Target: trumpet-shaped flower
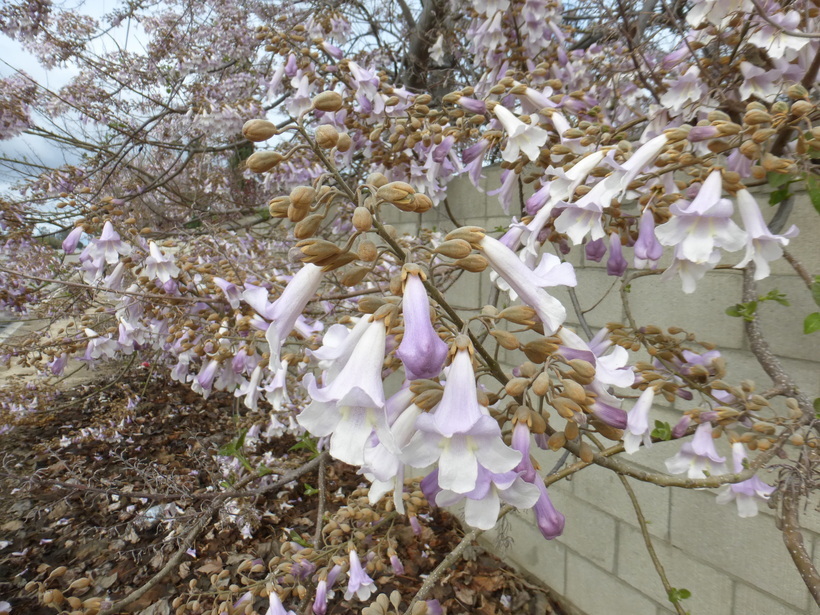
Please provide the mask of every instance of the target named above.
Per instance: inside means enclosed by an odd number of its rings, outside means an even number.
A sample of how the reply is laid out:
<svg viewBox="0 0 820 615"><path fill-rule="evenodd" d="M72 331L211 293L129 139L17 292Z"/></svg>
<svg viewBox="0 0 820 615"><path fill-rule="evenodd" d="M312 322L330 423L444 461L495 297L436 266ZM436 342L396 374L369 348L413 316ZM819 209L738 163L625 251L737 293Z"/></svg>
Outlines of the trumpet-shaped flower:
<svg viewBox="0 0 820 615"><path fill-rule="evenodd" d="M356 550L350 550L349 557L350 568L348 573L349 577L348 586L345 595L345 599L350 600L354 595L361 601L366 601L376 589L375 583L366 572L362 566Z"/></svg>
<svg viewBox="0 0 820 615"><path fill-rule="evenodd" d="M153 240L149 245L150 256L146 258L144 273L150 279L159 279L163 284L167 283L170 279L175 278L180 272L179 267L175 264L173 256L165 255L159 248Z"/></svg>
<svg viewBox="0 0 820 615"><path fill-rule="evenodd" d="M84 230L82 226L76 226L65 238L62 243L62 249L67 254L73 254L76 249Z"/></svg>
<svg viewBox="0 0 820 615"><path fill-rule="evenodd" d="M83 251L97 263L105 262L112 265L118 261L120 255L126 256L131 253L131 246L121 241L120 235L115 231L113 226L110 221L106 221L99 239L92 240L90 244Z"/></svg>
<svg viewBox="0 0 820 615"><path fill-rule="evenodd" d="M577 284L573 267L568 263L561 263L559 258L550 254L544 254L537 268L533 271L523 263L514 252L494 238L485 235L478 244L493 269L501 279L496 282L501 289L507 291L513 300L518 297L535 310L543 324L546 335L552 334L559 328L566 318L566 310L562 303L547 293L543 288L558 285L573 286Z"/></svg>
<svg viewBox="0 0 820 615"><path fill-rule="evenodd" d="M321 284L323 273L321 268L312 264L305 264L295 276L291 279L278 299L272 303L268 303L268 292L265 288L259 287L246 283L242 297L258 314L270 322L265 336L269 346L270 357L269 362L269 369L275 372L280 368L280 352L285 339L294 328L297 320L309 301L315 294Z"/></svg>
<svg viewBox="0 0 820 615"><path fill-rule="evenodd" d="M541 495L537 486L525 481L515 472L494 473L480 465L474 488L467 493L458 493L444 488L434 497L437 506L451 506L465 499L465 520L468 525L483 530L492 529L497 523L501 500L520 509L528 509L535 505ZM439 472L439 482L442 477Z"/></svg>
<svg viewBox="0 0 820 615"><path fill-rule="evenodd" d="M746 251L743 260L734 267L739 268L745 267L750 261L754 261L755 265L754 279L758 280L768 277L770 270L769 262L776 260L783 255L783 246L788 245L790 238L794 237L799 233L797 227L793 225L783 235L775 235L770 232L764 220L756 199L745 189L737 191L737 204L747 235Z"/></svg>
<svg viewBox="0 0 820 615"><path fill-rule="evenodd" d="M699 425L691 442L683 443L679 452L665 462L668 471L673 474L677 474L686 472L689 478L705 478L707 471L713 474L726 473L725 458L717 454L712 434L712 427L710 422L704 422Z"/></svg>
<svg viewBox="0 0 820 615"><path fill-rule="evenodd" d="M405 270L407 273L402 304L402 313L404 321L404 334L396 354L404 365L408 380L435 378L440 373L448 354L447 344L441 340L432 325L428 297L422 281L422 273Z"/></svg>
<svg viewBox="0 0 820 615"><path fill-rule="evenodd" d="M427 467L438 460L438 482L441 488L461 495L475 490L480 466L496 474L511 471L521 461L521 453L508 447L504 444L498 424L478 402L475 377L469 350L459 350L454 357L448 373L441 401L433 412L420 415L415 423L418 431L403 450L403 461L415 467Z"/></svg>
<svg viewBox="0 0 820 615"><path fill-rule="evenodd" d="M627 418L627 427L623 438L624 442L624 449L628 454L632 454L636 452L640 446L641 442L648 448L652 445L650 424L648 418L654 399L655 390L650 385L641 395L633 407L628 413Z"/></svg>
<svg viewBox="0 0 820 615"><path fill-rule="evenodd" d="M655 235L655 225L653 213L647 208L642 213L639 224L639 234L634 246L634 264L637 269L643 269L648 266L652 269L656 269L659 260L663 254L663 247L658 241Z"/></svg>
<svg viewBox="0 0 820 615"><path fill-rule="evenodd" d="M271 591L269 597L269 607L265 614L266 615L295 615L294 611L285 609L278 595L275 591Z"/></svg>
<svg viewBox="0 0 820 615"><path fill-rule="evenodd" d="M655 233L661 244L668 246L676 246L676 257L697 264L709 263L713 258L713 252L717 247L730 251L737 251L746 244L746 234L730 218L733 208L730 200L721 198L722 181L720 171L714 170L706 179L696 197L689 203L682 201L671 205L670 210L674 215L670 221L656 228Z"/></svg>
<svg viewBox="0 0 820 615"><path fill-rule="evenodd" d="M756 476L738 483L725 485L715 501L720 504L725 504L735 500L737 504L738 515L743 518L756 516L758 512L758 502L766 502L775 488L765 483ZM744 470L744 461L747 457L744 446L740 441L732 444L732 452L734 471L738 473Z"/></svg>
<svg viewBox="0 0 820 615"><path fill-rule="evenodd" d="M509 163L517 160L522 150L529 160L534 161L539 157L541 148L547 142L548 134L544 129L537 126L528 125L521 121L510 111L500 104L495 106L493 112L501 123L508 136L507 144L502 153L502 158Z"/></svg>
<svg viewBox="0 0 820 615"><path fill-rule="evenodd" d="M374 429L389 439L384 408L385 402L381 373L385 352L386 331L384 321L371 322L357 343L344 367L333 381L322 388L318 388L313 374L306 374L302 382L313 402L297 417L298 423L315 436L321 437L330 436L330 455L348 464L361 466L364 462L364 448Z"/></svg>

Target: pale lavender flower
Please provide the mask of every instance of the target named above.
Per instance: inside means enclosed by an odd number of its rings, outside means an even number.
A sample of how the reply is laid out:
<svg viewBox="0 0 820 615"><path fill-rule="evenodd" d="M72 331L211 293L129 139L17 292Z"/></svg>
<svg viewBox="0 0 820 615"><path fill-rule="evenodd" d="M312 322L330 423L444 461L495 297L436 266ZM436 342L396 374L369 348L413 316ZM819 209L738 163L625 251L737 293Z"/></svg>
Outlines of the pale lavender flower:
<svg viewBox="0 0 820 615"><path fill-rule="evenodd" d="M242 297L253 309L270 323L265 335L270 351L269 368L273 371L278 371L280 364L280 352L285 339L294 328L297 320L320 286L323 275L322 269L315 265L307 263L291 279L278 299L272 303L268 303L268 290L246 283Z"/></svg>
<svg viewBox="0 0 820 615"><path fill-rule="evenodd" d="M263 387L267 401L272 405L275 411L280 412L284 404L289 404L290 400L287 389L287 376L288 360L281 360L280 369L276 371L272 379Z"/></svg>
<svg viewBox="0 0 820 615"><path fill-rule="evenodd" d="M212 391L217 371L220 365L220 360L212 359L206 364L204 364L198 375L192 380L192 390L207 399Z"/></svg>
<svg viewBox="0 0 820 615"><path fill-rule="evenodd" d="M499 104L492 110L503 126L508 135L507 144L502 153L502 158L509 163L517 160L522 150L529 160L534 161L539 157L541 148L547 141L548 133L540 127L526 124L521 121L509 110Z"/></svg>
<svg viewBox="0 0 820 615"><path fill-rule="evenodd" d="M607 248L603 238L600 238L595 240L589 241L585 244L585 255L587 259L596 262L600 262L607 252Z"/></svg>
<svg viewBox="0 0 820 615"><path fill-rule="evenodd" d="M96 332L89 328L85 328L85 335L89 338L85 354L85 359L90 360L102 357L113 358L119 349L119 344L108 334L101 336Z"/></svg>
<svg viewBox="0 0 820 615"><path fill-rule="evenodd" d="M742 519L758 515L758 503L767 501L776 488L765 483L756 476L749 479L738 483L725 485L715 501L720 504L725 504L735 500L737 504L738 514ZM744 471L744 461L747 457L744 445L740 442L734 442L732 446L733 467L736 474Z"/></svg>
<svg viewBox="0 0 820 615"><path fill-rule="evenodd" d="M404 334L401 343L396 351L396 356L403 362L408 380L435 378L440 373L448 354L448 346L437 334L431 322L429 300L420 273L406 269L402 272L406 274L402 304L402 312L404 323Z"/></svg>
<svg viewBox="0 0 820 615"><path fill-rule="evenodd" d="M285 609L278 595L275 591L271 591L269 595L269 607L265 614L266 615L297 615L291 610L285 610Z"/></svg>
<svg viewBox="0 0 820 615"><path fill-rule="evenodd" d="M513 169L504 169L501 174L501 185L496 189L487 192L488 196L494 196L498 195L498 199L505 213L509 213L513 195L516 189L518 176Z"/></svg>
<svg viewBox="0 0 820 615"><path fill-rule="evenodd" d="M668 222L655 228L656 235L661 244L668 246L676 246L676 257L697 264L711 263L715 248L721 248L728 251L737 251L746 244L746 234L730 218L733 208L730 200L721 198L722 183L721 172L714 169L703 183L697 195L690 203L681 200L670 207L670 212L675 215Z"/></svg>
<svg viewBox="0 0 820 615"><path fill-rule="evenodd" d="M384 408L385 402L381 374L385 353L386 330L383 321L372 322L359 340L344 367L333 381L322 388L317 387L313 374L306 374L303 383L312 401L296 420L316 437L330 436L330 454L335 458L350 464L360 466L364 463L364 448L374 429L389 438Z"/></svg>
<svg viewBox="0 0 820 615"><path fill-rule="evenodd" d="M73 254L76 249L84 230L82 226L77 226L69 233L62 243L62 249L67 254Z"/></svg>
<svg viewBox="0 0 820 615"><path fill-rule="evenodd" d="M103 228L100 238L92 240L84 251L97 263L105 262L111 264L118 262L120 255L126 256L131 253L131 246L122 242L119 234L115 231L113 226L110 221L106 221Z"/></svg>
<svg viewBox="0 0 820 615"><path fill-rule="evenodd" d="M345 593L345 599L350 600L354 595L361 601L366 601L376 589L373 579L369 577L362 566L357 553L355 549L350 551L349 558L350 565L349 572L349 580L347 589Z"/></svg>
<svg viewBox="0 0 820 615"><path fill-rule="evenodd" d="M704 92L704 88L698 67L693 65L689 68L685 74L681 76L669 86L667 92L662 95L660 101L663 106L676 113L681 111L683 107L690 103L699 102L703 96Z"/></svg>
<svg viewBox="0 0 820 615"><path fill-rule="evenodd" d="M403 575L405 572L404 566L396 553L395 552L390 555L391 566L395 575Z"/></svg>
<svg viewBox="0 0 820 615"><path fill-rule="evenodd" d="M213 279L214 283L221 289L232 308L236 310L239 306L242 294L238 287L235 284L216 276Z"/></svg>
<svg viewBox="0 0 820 615"><path fill-rule="evenodd" d="M125 263L119 262L111 273L103 280L103 286L113 291L121 290L125 269Z"/></svg>
<svg viewBox="0 0 820 615"><path fill-rule="evenodd" d="M708 472L712 474L721 474L726 472L725 463L725 458L717 454L712 434L712 427L710 422L704 422L699 425L691 442L683 443L679 452L665 462L668 471L673 474L677 474L686 472L689 478L705 478Z"/></svg>
<svg viewBox="0 0 820 615"><path fill-rule="evenodd" d="M487 113L486 104L482 101L462 96L456 101L456 104L473 113L483 115Z"/></svg>
<svg viewBox="0 0 820 615"><path fill-rule="evenodd" d="M546 539L550 540L560 536L563 532L565 524L565 516L556 510L549 497L547 489L540 477L535 484L539 492L539 496L533 507L537 524L541 533Z"/></svg>
<svg viewBox="0 0 820 615"><path fill-rule="evenodd" d="M415 423L418 431L403 450L403 461L414 467L426 467L438 461L438 481L441 487L456 493L464 494L475 489L480 465L495 473L508 472L516 466L522 455L504 444L498 424L478 402L475 377L469 350L458 350L448 372L441 401L433 412L420 415Z"/></svg>
<svg viewBox="0 0 820 615"><path fill-rule="evenodd" d="M672 435L673 439L677 439L683 437L688 429L691 422L691 417L688 415L683 415L672 429Z"/></svg>
<svg viewBox="0 0 820 615"><path fill-rule="evenodd" d="M653 213L648 208L642 213L639 224L639 233L638 238L634 246L634 264L637 269L643 269L648 266L652 269L656 269L659 260L663 254L663 247L658 241L655 235L655 225Z"/></svg>
<svg viewBox="0 0 820 615"><path fill-rule="evenodd" d="M769 262L779 259L783 253L783 246L788 245L790 238L794 237L799 233L797 227L793 225L782 235L774 235L768 228L764 220L756 199L745 189L737 191L737 204L747 235L746 251L743 260L737 264L734 268L743 268L752 260L755 264L754 280L758 280L768 277L770 270Z"/></svg>
<svg viewBox="0 0 820 615"><path fill-rule="evenodd" d="M465 521L469 526L483 530L492 529L497 523L501 500L520 509L528 509L535 505L540 495L539 489L534 485L525 481L514 471L499 473L492 472L480 465L474 488L466 493L458 493L444 488L436 495L435 502L437 506L452 506L465 499ZM438 474L439 482L442 474Z"/></svg>
<svg viewBox="0 0 820 615"><path fill-rule="evenodd" d="M327 581L321 578L317 584L315 598L312 608L314 615L326 615L327 611Z"/></svg>
<svg viewBox="0 0 820 615"><path fill-rule="evenodd" d="M146 258L144 273L149 279L158 279L164 284L170 280L180 274L180 268L176 266L174 257L170 255L164 255L155 242L151 241L149 245L150 256Z"/></svg>
<svg viewBox="0 0 820 615"><path fill-rule="evenodd" d="M573 286L577 284L573 267L568 263L561 263L559 258L550 254L544 254L538 266L534 271L520 260L516 254L497 240L489 236L484 236L478 244L493 269L501 279L496 281L500 289L507 291L513 300L518 297L535 310L544 327L545 333L549 336L558 329L566 318L566 310L562 303L547 293L543 288L558 285Z"/></svg>
<svg viewBox="0 0 820 615"><path fill-rule="evenodd" d="M633 454L639 449L641 442L648 448L652 445L651 430L649 422L649 412L652 406L655 393L654 389L650 386L641 394L638 400L633 407L628 413L627 418L627 427L623 437L624 449L627 454Z"/></svg>
<svg viewBox="0 0 820 615"><path fill-rule="evenodd" d="M628 264L623 255L620 235L616 232L610 233L610 255L607 262L607 271L608 275L620 277L624 274L628 266Z"/></svg>

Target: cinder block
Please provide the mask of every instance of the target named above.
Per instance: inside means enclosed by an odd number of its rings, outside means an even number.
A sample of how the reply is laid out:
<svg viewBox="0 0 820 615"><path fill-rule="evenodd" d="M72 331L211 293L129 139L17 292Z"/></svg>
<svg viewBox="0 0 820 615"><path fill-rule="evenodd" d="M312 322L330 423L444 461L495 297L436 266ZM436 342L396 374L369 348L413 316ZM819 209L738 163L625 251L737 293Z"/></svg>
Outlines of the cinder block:
<svg viewBox="0 0 820 615"><path fill-rule="evenodd" d="M781 356L812 361L820 361L820 347L811 337L803 334L803 322L806 315L818 311L818 307L814 302L810 292L801 278L793 276L772 276L758 282L758 295L764 295L772 289L776 289L785 294L791 305L787 307L772 301L760 303L758 309L760 324L765 337L774 353ZM814 265L815 269L819 261L815 261Z"/></svg>
<svg viewBox="0 0 820 615"><path fill-rule="evenodd" d="M732 579L720 571L689 557L679 549L662 540L653 540L653 545L670 583L676 589L686 588L692 592L692 596L682 604L687 611L712 615L732 615L731 595L732 591ZM664 612L674 612L674 608L669 602L661 581L649 557L643 537L639 529L621 523L619 537L618 560L618 576L635 588L662 604Z"/></svg>
<svg viewBox="0 0 820 615"><path fill-rule="evenodd" d="M623 312L617 284L613 287L614 277L607 275L605 269L595 268L579 268L575 270L578 282L575 292L588 323L595 331L609 322L623 322ZM573 308L567 288L559 286L546 289L549 293L559 299L566 308L568 313L567 322L575 325L579 324L579 319Z"/></svg>
<svg viewBox="0 0 820 615"><path fill-rule="evenodd" d="M769 388L772 383L769 377L751 352L726 349L721 352L726 361L727 369L726 382L737 383L744 379L753 380L761 391ZM812 399L820 395L820 363L783 357L779 357L781 363L803 392Z"/></svg>
<svg viewBox="0 0 820 615"><path fill-rule="evenodd" d="M576 606L588 615L655 615L657 605L643 594L634 589L617 577L598 568L582 557L570 551L567 554L567 566L566 595Z"/></svg>
<svg viewBox="0 0 820 615"><path fill-rule="evenodd" d="M505 532L500 532L498 528L483 534L480 544L506 561L510 561L515 565L533 575L554 591L563 596L566 590L565 581L566 547L555 540L545 540L534 525L532 513L527 511L509 513L506 518Z"/></svg>
<svg viewBox="0 0 820 615"><path fill-rule="evenodd" d="M800 232L796 238L791 239L789 244L786 248L791 255L811 271L815 271L818 263L820 263L820 242L816 241L820 233L820 219L810 202L805 191L795 192L795 200L793 209L788 222L787 227L793 224L797 226ZM793 267L784 259L771 263L772 275L797 275ZM757 197L763 201L761 209L764 213L764 217L769 219L774 215L776 208L768 207L762 197Z"/></svg>
<svg viewBox="0 0 820 615"><path fill-rule="evenodd" d="M804 615L807 611L795 607L785 603L769 595L763 593L743 583L737 583L735 590L734 601L734 609L731 615L748 615L758 613L768 615Z"/></svg>
<svg viewBox="0 0 820 615"><path fill-rule="evenodd" d="M696 292L689 294L683 293L679 280L660 281L656 276L638 279L632 282L629 300L633 316L638 326L653 324L662 327L677 326L696 334L699 339L716 343L721 348L742 348L744 337L742 319L729 317L724 313L726 308L740 301L741 295L741 275L737 272L710 272L699 282Z"/></svg>
<svg viewBox="0 0 820 615"><path fill-rule="evenodd" d="M619 478L612 471L593 465L581 470L572 482L574 486L574 495L603 511L634 527L639 526L633 506ZM665 539L668 533L669 501L669 490L643 482L627 478L638 499L651 534Z"/></svg>
<svg viewBox="0 0 820 615"><path fill-rule="evenodd" d="M614 517L601 511L585 502L567 493L556 490L551 490L550 495L551 499L556 508L566 516L566 523L563 535L556 539L597 566L609 571L613 571L615 563L616 528L617 523Z"/></svg>
<svg viewBox="0 0 820 615"><path fill-rule="evenodd" d="M722 506L715 503L711 493L676 490L671 491L671 543L690 556L705 562L800 609L807 609L808 593L786 550L779 532L769 517L762 515L745 519L738 518L735 508L731 505Z"/></svg>

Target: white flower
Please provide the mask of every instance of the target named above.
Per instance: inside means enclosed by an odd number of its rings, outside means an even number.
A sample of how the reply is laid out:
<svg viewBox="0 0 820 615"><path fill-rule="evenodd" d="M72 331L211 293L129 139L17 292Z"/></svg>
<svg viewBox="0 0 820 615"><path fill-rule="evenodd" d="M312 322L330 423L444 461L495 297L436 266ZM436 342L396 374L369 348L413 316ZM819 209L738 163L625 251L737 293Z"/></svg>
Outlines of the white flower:
<svg viewBox="0 0 820 615"><path fill-rule="evenodd" d="M179 267L175 265L173 256L165 255L158 247L155 242L151 241L149 245L150 256L145 259L145 275L150 279L158 279L164 284L172 278L175 278L180 272Z"/></svg>
<svg viewBox="0 0 820 615"><path fill-rule="evenodd" d="M520 150L524 152L528 159L534 161L539 157L541 148L547 141L548 133L540 127L528 125L519 120L516 116L502 105L498 104L494 107L493 111L503 126L508 135L507 144L502 153L502 158L509 163L518 160Z"/></svg>

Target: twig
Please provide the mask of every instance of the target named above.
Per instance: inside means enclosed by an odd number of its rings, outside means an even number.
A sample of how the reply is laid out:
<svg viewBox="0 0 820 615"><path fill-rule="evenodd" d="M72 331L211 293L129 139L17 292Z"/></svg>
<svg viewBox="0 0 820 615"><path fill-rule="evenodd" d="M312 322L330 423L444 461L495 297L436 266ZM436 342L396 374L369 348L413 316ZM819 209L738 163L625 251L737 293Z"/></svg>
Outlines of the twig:
<svg viewBox="0 0 820 615"><path fill-rule="evenodd" d="M324 512L326 500L326 485L325 481L326 465L326 458L322 458L319 465L318 476L318 492L319 497L317 513L316 527L314 535L314 549L319 549L321 546L323 523Z"/></svg>
<svg viewBox="0 0 820 615"><path fill-rule="evenodd" d="M641 531L647 551L649 555L667 594L678 615L687 615L680 603L671 599L673 587L669 582L662 564L658 557L653 545L651 536L648 530L647 523L636 495L626 477L619 475L620 480L625 489L634 509Z"/></svg>
<svg viewBox="0 0 820 615"><path fill-rule="evenodd" d="M411 615L414 607L419 601L424 600L431 590L439 581L442 575L460 558L462 554L484 531L474 528L467 534L462 539L456 547L438 564L434 570L430 572L422 585L411 601L403 615ZM514 508L507 504L501 511L498 518L500 519Z"/></svg>
<svg viewBox="0 0 820 615"><path fill-rule="evenodd" d="M785 249L783 249L783 258L787 261L806 284L811 289L813 282L812 276L802 263L795 258L792 254Z"/></svg>
<svg viewBox="0 0 820 615"><path fill-rule="evenodd" d="M155 586L181 562L188 549L192 547L200 533L204 530L215 512L228 500L235 497L234 493L242 493L237 490L233 492L225 492L219 495L204 514L196 521L184 538L182 544L162 569L144 584L107 609L102 611L97 615L113 615L121 611L144 595ZM308 472L321 463L326 457L326 451L306 464L286 475L271 485L259 490L259 492L270 491L281 487ZM260 477L257 473L243 478L236 486L241 488Z"/></svg>

